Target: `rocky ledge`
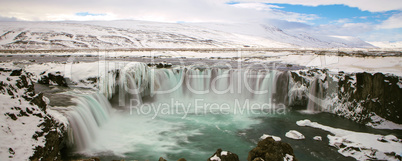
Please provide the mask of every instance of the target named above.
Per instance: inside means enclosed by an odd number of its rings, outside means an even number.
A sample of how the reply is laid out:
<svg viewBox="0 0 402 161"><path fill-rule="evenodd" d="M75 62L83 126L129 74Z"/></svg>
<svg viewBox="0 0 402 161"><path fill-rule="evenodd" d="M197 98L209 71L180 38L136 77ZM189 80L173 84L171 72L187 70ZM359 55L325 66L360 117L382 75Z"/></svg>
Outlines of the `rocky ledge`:
<svg viewBox="0 0 402 161"><path fill-rule="evenodd" d="M31 79L31 74L26 72L21 69L10 69L0 68L0 119L2 123L0 132L0 136L2 136L2 143L0 146L0 151L8 153L0 153L0 158L7 158L15 160L61 160L61 156L60 151L63 147L66 134L66 124L58 122L49 112L47 105L48 99L41 93L35 93L34 85Z"/></svg>

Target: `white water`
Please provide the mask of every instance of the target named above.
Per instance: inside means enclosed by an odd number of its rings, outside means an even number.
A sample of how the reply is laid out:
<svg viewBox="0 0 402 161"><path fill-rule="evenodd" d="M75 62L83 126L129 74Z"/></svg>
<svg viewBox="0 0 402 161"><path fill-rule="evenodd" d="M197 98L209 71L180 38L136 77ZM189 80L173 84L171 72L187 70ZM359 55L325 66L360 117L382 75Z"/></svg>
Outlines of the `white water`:
<svg viewBox="0 0 402 161"><path fill-rule="evenodd" d="M68 119L71 125L72 130L71 128L70 132L69 137L70 142L74 145L77 151L83 151L88 148L91 147L91 143L96 140L96 134L101 126L105 124L110 118L109 114L111 109L111 106L106 97L101 94L95 93L93 94L89 94L83 95L76 99L77 106L73 110L68 112Z"/></svg>
<svg viewBox="0 0 402 161"><path fill-rule="evenodd" d="M308 112L312 112L312 113L321 111L323 104L322 100L324 97L324 92L322 87L322 83L320 79L315 79L310 83L309 92L307 95L309 99L308 98L307 110Z"/></svg>

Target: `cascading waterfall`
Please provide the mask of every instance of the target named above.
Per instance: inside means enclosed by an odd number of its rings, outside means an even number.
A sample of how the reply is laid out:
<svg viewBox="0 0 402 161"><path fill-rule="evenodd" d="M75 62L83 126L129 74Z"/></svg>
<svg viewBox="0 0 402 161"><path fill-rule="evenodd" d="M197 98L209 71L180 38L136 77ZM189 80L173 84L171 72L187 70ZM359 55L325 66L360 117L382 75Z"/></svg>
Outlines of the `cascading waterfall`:
<svg viewBox="0 0 402 161"><path fill-rule="evenodd" d="M71 125L69 137L70 143L72 143L75 148L79 151L83 150L89 147L91 143L95 139L97 130L106 122L108 121L111 108L110 104L106 97L101 94L97 93L91 94L86 94L79 96L76 100L77 106L73 110L68 112L68 119Z"/></svg>
<svg viewBox="0 0 402 161"><path fill-rule="evenodd" d="M322 81L320 79L316 78L310 83L309 92L307 95L308 97L307 111L312 112L319 112L322 110L322 106L323 104L322 100L324 97L324 93L322 85Z"/></svg>
<svg viewBox="0 0 402 161"><path fill-rule="evenodd" d="M287 95L289 76L289 72L281 72L274 70L267 70L211 68L194 67L196 66L157 69L148 67L145 63L136 63L126 63L124 67L102 75L99 84L99 90L101 94L93 94L81 96L77 101L78 106L69 113L69 119L72 129L71 137L78 152L79 151L91 148L91 144L95 139L97 133L102 126L109 118L109 113L111 106L108 100L116 99L119 102L113 104L125 108L119 108L127 111L128 107L140 109L142 104L157 102L162 103L168 103L174 100L180 101L184 104L194 104L195 99L202 100L203 105L227 104L229 107L240 106L240 108L261 107L265 110L265 108L276 108L269 105L273 103L271 99L275 97L277 103L286 104L288 97L283 95ZM239 121L247 120L246 116L238 116ZM227 109L232 113L234 109ZM196 112L193 108L190 112ZM261 106L261 104L268 105L270 106ZM179 108L175 106L169 108Z"/></svg>
<svg viewBox="0 0 402 161"><path fill-rule="evenodd" d="M92 155L109 158L146 160L156 160L160 156L173 160L182 157L191 160L198 160L205 157L210 149L218 147L231 150L238 151L239 156L247 156L252 143L260 134L267 133L274 135L284 135L283 127L294 127L294 123L301 117L310 117L321 120L325 113L316 114L324 110L323 106L327 106L328 102L324 102L324 97L329 95L328 84L322 75L304 75L295 78L295 73L288 71L256 69L211 68L194 66L167 68L150 68L144 63L129 63L101 75L99 82L99 93L80 95L76 101L78 105L67 113L70 124L69 136L75 152L85 155ZM306 155L322 150L323 147L316 148L316 142L312 143L307 141L297 145L297 149ZM319 161L335 151L327 149L326 153L320 153ZM328 134L304 131L303 133L312 136ZM302 111L288 113L287 106ZM286 112L282 113L276 112L281 110ZM309 150L314 147L319 150ZM313 157L308 159L318 159Z"/></svg>

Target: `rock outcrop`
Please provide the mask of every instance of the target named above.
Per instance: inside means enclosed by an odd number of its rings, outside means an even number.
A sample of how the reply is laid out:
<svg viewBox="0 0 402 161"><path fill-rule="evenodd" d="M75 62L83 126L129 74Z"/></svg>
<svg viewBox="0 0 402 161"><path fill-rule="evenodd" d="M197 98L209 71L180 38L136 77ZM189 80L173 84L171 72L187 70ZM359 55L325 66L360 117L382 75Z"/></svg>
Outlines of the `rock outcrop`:
<svg viewBox="0 0 402 161"><path fill-rule="evenodd" d="M238 155L233 153L229 151L222 151L222 149L217 149L217 150L209 159L208 157L208 161L239 161Z"/></svg>
<svg viewBox="0 0 402 161"><path fill-rule="evenodd" d="M315 101L313 102L322 106L317 110L333 113L352 120L359 123L367 123L372 121L371 116L377 115L385 119L396 123L401 124L402 110L400 106L402 103L402 78L394 75L389 75L381 73L377 73L373 74L369 73L359 73L347 74L340 72L337 74L332 74L324 69L313 69L306 71L290 72L291 79L289 82L292 86L289 91L289 107L295 109L306 108L311 101L311 96L316 97L323 101L327 102L326 104ZM322 90L323 98L319 98L316 91L311 91L313 85L315 85L315 90Z"/></svg>
<svg viewBox="0 0 402 161"><path fill-rule="evenodd" d="M59 73L54 73L56 74L51 73L47 73L47 74L44 72L40 74L40 78L41 77L38 81L38 83L49 85L56 85L66 87L68 87L67 81L64 77L64 76Z"/></svg>
<svg viewBox="0 0 402 161"><path fill-rule="evenodd" d="M30 78L32 75L20 69L1 69L0 71L0 99L2 103L0 109L0 118L2 123L1 130L1 135L4 143L0 147L1 151L8 151L9 155L4 153L0 155L0 160L7 158L13 158L17 160L61 160L61 156L60 151L63 147L64 143L65 129L65 124L57 122L47 111L47 103L48 99L44 97L41 93L35 94L33 82Z"/></svg>
<svg viewBox="0 0 402 161"><path fill-rule="evenodd" d="M293 150L291 146L287 143L285 143L281 141L275 141L272 137L268 137L263 140L259 141L257 147L251 150L249 153L247 160L250 161L263 161L261 160L268 161L279 161L290 160L297 161L293 152Z"/></svg>

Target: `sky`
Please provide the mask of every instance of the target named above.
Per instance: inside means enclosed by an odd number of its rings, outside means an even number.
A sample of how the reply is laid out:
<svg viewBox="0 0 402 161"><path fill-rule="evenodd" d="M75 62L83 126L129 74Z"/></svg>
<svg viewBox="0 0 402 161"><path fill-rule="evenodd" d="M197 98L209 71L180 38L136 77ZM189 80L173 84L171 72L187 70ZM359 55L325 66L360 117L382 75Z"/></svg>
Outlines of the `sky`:
<svg viewBox="0 0 402 161"><path fill-rule="evenodd" d="M241 0L237 1L229 0L113 0L71 0L67 1L47 0L0 0L0 21L63 21L70 20L79 21L102 20L139 20L165 22L180 23L210 22L217 23L251 23L270 24L290 32L304 32L317 34L355 36L367 41L402 41L402 0Z"/></svg>

